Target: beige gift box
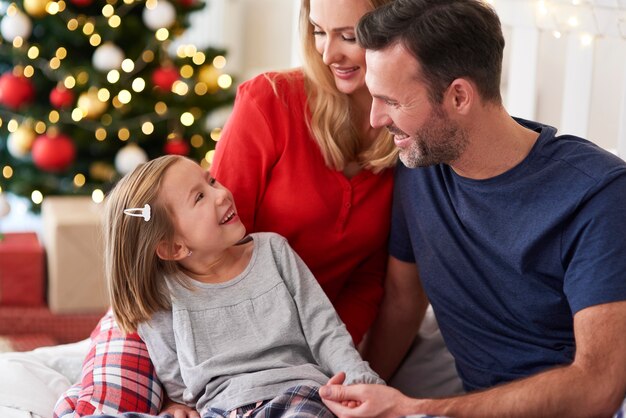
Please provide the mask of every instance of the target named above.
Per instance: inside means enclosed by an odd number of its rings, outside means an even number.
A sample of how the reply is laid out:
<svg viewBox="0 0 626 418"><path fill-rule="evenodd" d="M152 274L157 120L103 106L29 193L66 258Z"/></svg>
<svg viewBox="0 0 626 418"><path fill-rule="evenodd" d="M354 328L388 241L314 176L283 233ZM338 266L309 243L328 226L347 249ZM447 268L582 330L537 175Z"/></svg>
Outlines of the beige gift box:
<svg viewBox="0 0 626 418"><path fill-rule="evenodd" d="M107 296L106 283L104 278L103 247L101 227L103 212L103 204L98 204L88 197L51 196L46 198L42 205L43 240L46 251L48 274L48 304L51 312L59 313L104 312L109 305Z"/></svg>

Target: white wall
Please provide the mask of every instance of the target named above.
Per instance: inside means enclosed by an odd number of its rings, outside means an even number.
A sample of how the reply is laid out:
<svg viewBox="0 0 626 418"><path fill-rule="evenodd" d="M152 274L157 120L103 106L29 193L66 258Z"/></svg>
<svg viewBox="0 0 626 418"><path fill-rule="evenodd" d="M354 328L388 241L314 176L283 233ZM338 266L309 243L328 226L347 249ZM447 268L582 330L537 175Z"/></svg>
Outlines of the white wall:
<svg viewBox="0 0 626 418"><path fill-rule="evenodd" d="M622 158L626 155L626 0L596 0L590 3L579 0L492 0L501 18L506 40L503 82L503 93L506 105L512 114L536 120L556 126L561 132L581 135L608 149L621 151ZM228 49L229 69L240 81L264 71L286 69L299 63L297 33L298 0L207 0L209 6L195 26L194 39L223 44ZM584 32L592 36L591 45L582 46L578 40ZM573 15L579 20L576 27L569 26L568 21ZM555 29L561 32L561 38L554 37Z"/></svg>

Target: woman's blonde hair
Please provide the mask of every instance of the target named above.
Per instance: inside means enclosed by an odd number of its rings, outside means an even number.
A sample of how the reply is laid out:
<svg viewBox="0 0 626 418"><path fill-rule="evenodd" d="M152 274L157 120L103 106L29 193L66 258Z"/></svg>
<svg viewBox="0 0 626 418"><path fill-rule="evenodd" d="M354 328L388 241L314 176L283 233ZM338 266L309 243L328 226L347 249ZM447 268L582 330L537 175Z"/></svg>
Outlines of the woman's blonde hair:
<svg viewBox="0 0 626 418"><path fill-rule="evenodd" d="M343 170L349 161L360 161L364 168L370 169L376 173L394 165L397 160L398 151L393 142L391 134L385 129L381 130L371 147L365 150L361 150L358 132L354 124L355 119L348 95L342 93L337 90L333 76L330 70L315 47L314 28L309 19L310 7L310 0L302 0L299 21L300 38L306 90L311 117L309 127L321 150L327 165L338 170ZM362 0L368 2L372 9L390 2L391 0Z"/></svg>
<svg viewBox="0 0 626 418"><path fill-rule="evenodd" d="M174 226L171 220L171 210L158 198L164 173L174 164L185 157L169 155L160 157L140 165L120 180L106 198L104 219L105 275L108 284L110 301L116 321L124 332L134 332L140 322L148 320L156 311L169 308L170 302L169 294L163 275L175 275L179 270L176 261L161 260L157 255L157 247L161 241L173 243ZM148 222L141 217L135 217L124 214L124 209L143 208L147 203L151 208L151 216Z"/></svg>

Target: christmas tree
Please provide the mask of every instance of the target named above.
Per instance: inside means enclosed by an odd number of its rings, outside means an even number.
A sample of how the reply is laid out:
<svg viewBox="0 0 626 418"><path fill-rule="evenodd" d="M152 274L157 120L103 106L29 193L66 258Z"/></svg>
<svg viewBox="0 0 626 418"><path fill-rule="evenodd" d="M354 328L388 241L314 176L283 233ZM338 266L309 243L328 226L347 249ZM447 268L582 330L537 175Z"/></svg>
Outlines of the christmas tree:
<svg viewBox="0 0 626 418"><path fill-rule="evenodd" d="M7 191L30 199L33 211L37 212L43 199L50 195L90 195L98 202L119 177L130 171L139 163L164 154L185 154L207 167L233 96L232 78L223 71L226 61L222 50L211 48L200 50L192 44L176 45L175 41L188 26L189 14L206 6L201 0L68 0L25 0L0 3L0 85L0 192Z"/></svg>

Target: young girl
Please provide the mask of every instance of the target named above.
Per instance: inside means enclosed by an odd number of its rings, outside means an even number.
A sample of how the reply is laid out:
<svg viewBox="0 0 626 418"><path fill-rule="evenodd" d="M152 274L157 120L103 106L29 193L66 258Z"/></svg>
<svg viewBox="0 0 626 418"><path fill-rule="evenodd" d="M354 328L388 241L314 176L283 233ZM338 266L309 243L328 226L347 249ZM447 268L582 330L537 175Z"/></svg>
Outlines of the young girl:
<svg viewBox="0 0 626 418"><path fill-rule="evenodd" d="M143 164L121 180L107 198L105 222L105 270L109 282L112 306L118 324L126 332L138 331L147 346L158 376L172 401L194 407L203 417L276 416L301 416L332 417L319 398L316 389L341 370L346 372L347 382L382 383L379 378L359 356L346 329L310 271L282 237L273 233L259 233L248 236L239 218L231 193L197 164L183 157L164 156Z"/></svg>

